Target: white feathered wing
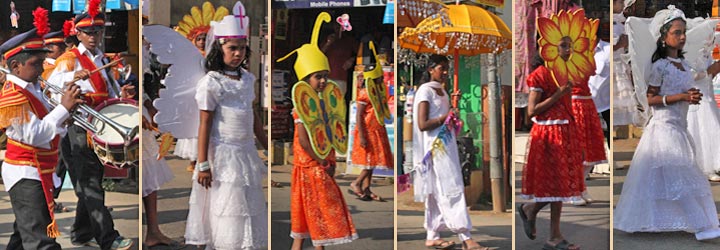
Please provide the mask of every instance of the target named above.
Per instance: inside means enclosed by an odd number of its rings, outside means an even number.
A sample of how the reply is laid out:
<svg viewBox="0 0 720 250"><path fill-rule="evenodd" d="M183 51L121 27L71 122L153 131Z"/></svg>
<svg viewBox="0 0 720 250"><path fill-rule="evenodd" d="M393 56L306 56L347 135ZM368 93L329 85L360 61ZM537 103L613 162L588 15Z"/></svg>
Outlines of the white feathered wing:
<svg viewBox="0 0 720 250"><path fill-rule="evenodd" d="M197 48L188 40L177 32L167 27L159 25L148 25L143 27L143 35L150 44L150 51L156 55L159 62L165 64L171 64L163 83L166 88L159 90L159 97L152 102L158 111L154 118L159 130L163 132L169 132L175 137L180 139L197 137L199 122L199 110L195 101L196 87L199 79L205 75L203 64L204 58Z"/></svg>

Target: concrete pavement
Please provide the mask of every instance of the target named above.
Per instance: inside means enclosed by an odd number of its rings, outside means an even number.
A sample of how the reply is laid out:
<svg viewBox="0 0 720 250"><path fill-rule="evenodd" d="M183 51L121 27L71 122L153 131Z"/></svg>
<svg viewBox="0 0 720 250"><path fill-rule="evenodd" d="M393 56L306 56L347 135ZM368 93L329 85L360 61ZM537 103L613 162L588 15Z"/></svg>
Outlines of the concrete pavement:
<svg viewBox="0 0 720 250"><path fill-rule="evenodd" d="M170 154L165 158L174 175L174 179L162 186L158 193L158 218L161 231L170 238L179 242L184 242L184 235L189 206L188 202L191 191L191 183L192 172L185 171L190 162ZM144 236L147 229L146 226L144 210L143 211L143 225L142 232ZM150 248L156 250L174 249L174 248L160 246ZM190 245L186 245L183 249L191 250L198 249L203 249ZM267 199L267 188L264 184L263 187Z"/></svg>
<svg viewBox="0 0 720 250"><path fill-rule="evenodd" d="M478 211L474 210L469 211L470 217L473 227L471 234L474 240L483 246L491 247L491 249L511 249L512 245L512 215L509 209L504 213L492 213L492 205L488 203L481 206L484 209ZM425 249L426 232L423 226L424 220L424 203L414 202L413 190L410 190L398 195L397 230L397 249ZM449 231L445 231L440 234L444 240L453 241L457 243L455 249L461 249L461 241L456 235Z"/></svg>
<svg viewBox="0 0 720 250"><path fill-rule="evenodd" d="M389 178L375 178L371 187L374 193L384 198L387 202L363 201L356 199L354 195L348 194L347 190L350 183L357 176L344 176L345 168L344 162L338 162L335 179L341 190L349 209L359 237L360 238L350 243L332 246L327 248L337 250L351 249L356 250L368 250L393 249L394 243L394 201L393 188L394 182ZM271 166L273 180L282 184L283 187L272 189L271 217L271 225L272 249L290 249L292 242L290 236L290 184L292 165ZM306 240L302 249L313 249L310 240Z"/></svg>
<svg viewBox="0 0 720 250"><path fill-rule="evenodd" d="M591 174L591 178L586 181L588 191L595 201L591 205L583 206L563 205L560 227L564 237L570 242L578 245L584 250L601 250L610 249L610 175ZM516 242L515 249L541 249L545 241L549 238L550 222L550 208L548 206L539 212L536 223L537 235L536 240L530 240L525 236L522 222L515 211L515 238ZM515 163L515 204L530 202L521 198L520 193L524 157L528 133L516 132L513 148ZM638 249L652 249L650 248L634 248Z"/></svg>
<svg viewBox="0 0 720 250"><path fill-rule="evenodd" d="M701 250L720 249L720 239L703 242L697 241L692 233L680 232L654 233L635 233L631 234L618 230L613 230L614 250L636 249L672 250L685 249ZM619 200L623 185L636 147L639 139L614 140L614 158L618 163L617 167L614 171L614 181L613 199L616 204ZM716 206L720 209L720 183L715 183L711 182L711 187Z"/></svg>

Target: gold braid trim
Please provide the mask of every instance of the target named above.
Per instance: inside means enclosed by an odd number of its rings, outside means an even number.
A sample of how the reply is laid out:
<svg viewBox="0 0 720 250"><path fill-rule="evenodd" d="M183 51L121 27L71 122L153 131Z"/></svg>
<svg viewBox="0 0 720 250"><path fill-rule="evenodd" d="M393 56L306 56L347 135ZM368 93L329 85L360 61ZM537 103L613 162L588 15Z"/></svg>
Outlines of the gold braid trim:
<svg viewBox="0 0 720 250"><path fill-rule="evenodd" d="M55 63L55 67L70 72L70 71L74 71L74 69L76 62L76 58L75 54L70 51L67 51L57 58Z"/></svg>

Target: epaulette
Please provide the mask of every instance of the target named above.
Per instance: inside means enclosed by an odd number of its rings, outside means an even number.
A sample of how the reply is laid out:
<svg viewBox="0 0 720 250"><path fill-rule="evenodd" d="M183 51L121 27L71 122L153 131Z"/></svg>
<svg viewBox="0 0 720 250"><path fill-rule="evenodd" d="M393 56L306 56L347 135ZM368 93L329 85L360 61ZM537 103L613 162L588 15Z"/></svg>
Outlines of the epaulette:
<svg viewBox="0 0 720 250"><path fill-rule="evenodd" d="M13 83L6 80L0 92L0 128L6 128L15 122L15 123L24 124L30 120L29 113L32 110L30 106L29 101L26 96L16 89L18 87Z"/></svg>
<svg viewBox="0 0 720 250"><path fill-rule="evenodd" d="M70 51L64 52L61 56L56 59L55 65L56 69L58 67L66 71L74 71L74 69L76 62L76 58L75 54Z"/></svg>

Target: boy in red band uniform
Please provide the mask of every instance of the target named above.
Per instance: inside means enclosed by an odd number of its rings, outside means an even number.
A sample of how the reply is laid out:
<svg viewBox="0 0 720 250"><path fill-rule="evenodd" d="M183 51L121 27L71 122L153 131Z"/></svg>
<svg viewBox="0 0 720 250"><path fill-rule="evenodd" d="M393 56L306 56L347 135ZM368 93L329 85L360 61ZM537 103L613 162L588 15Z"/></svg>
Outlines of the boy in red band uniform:
<svg viewBox="0 0 720 250"><path fill-rule="evenodd" d="M133 240L122 237L114 227L113 219L105 204L105 194L101 185L104 173L104 168L92 148L88 143L86 131L78 125L74 124L68 127L67 135L62 140L61 158L68 164L68 170L78 201L74 223L71 232L71 240L74 245L98 245L103 249L129 249L133 244ZM89 0L88 11L76 17L73 22L77 31L77 37L81 43L76 47L61 55L56 61L56 68L48 79L51 84L61 87L64 83L79 79L75 84L79 86L88 105L93 107L108 99L117 97L132 98L134 94L133 86L127 85L121 88L108 73L108 70L101 70L92 74L90 72L110 62L98 47L103 38L102 34L105 26L104 14L99 11L100 0Z"/></svg>
<svg viewBox="0 0 720 250"><path fill-rule="evenodd" d="M6 189L9 193L15 218L14 231L8 244L8 249L61 249L55 240L59 232L54 216L53 192L57 178L53 173L58 160L58 147L59 137L66 132L63 123L69 116L69 111L83 100L77 99L81 89L73 85L65 89L59 105L53 108L44 100L38 77L43 71L43 62L47 51L44 46L42 37L49 29L47 25L47 10L39 8L34 13L37 28L12 38L0 46L0 52L10 71L0 91L0 128L5 129L8 137L7 150L2 167L2 176ZM39 25L43 20L46 25Z"/></svg>

